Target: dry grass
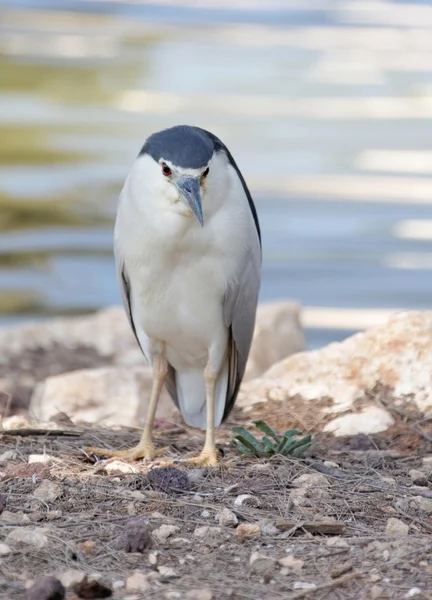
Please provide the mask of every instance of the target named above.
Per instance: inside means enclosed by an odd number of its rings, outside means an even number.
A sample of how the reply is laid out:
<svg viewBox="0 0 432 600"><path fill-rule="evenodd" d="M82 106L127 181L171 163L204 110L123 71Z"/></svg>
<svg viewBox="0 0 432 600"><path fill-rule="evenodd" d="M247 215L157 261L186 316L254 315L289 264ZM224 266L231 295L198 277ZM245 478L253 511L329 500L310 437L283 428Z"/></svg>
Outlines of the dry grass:
<svg viewBox="0 0 432 600"><path fill-rule="evenodd" d="M78 437L16 436L4 433L0 439L0 454L8 450L16 450L16 457L0 465L2 490L7 506L0 519L0 538L2 542L14 528L41 529L50 542L40 550L29 545L14 546L14 552L0 558L0 598L23 599L26 581L43 574L58 576L71 568L98 574L110 585L115 581L124 580L135 570L154 572L147 591L136 597L151 598L184 598L191 588L210 587L216 600L243 600L313 598L345 599L404 598L410 589L417 586L422 592L417 598L431 598L432 580L432 518L425 512L410 508L402 510L397 502L410 496L432 497L432 489L413 487L408 471L421 466L423 460L393 438L357 438L360 449L355 450L355 441L334 443L331 439L322 439L304 460L275 458L267 461L239 457L231 444L229 428L219 432L225 454L218 469L188 471L191 487L184 493L168 494L152 489L143 464L136 464L138 472L127 474L106 474L104 461L96 463L81 450L83 445L129 446L137 441L140 432L87 427L74 430ZM151 549L142 554L119 551L117 542L131 517L146 518L151 531L163 524L175 524L179 530L164 542L153 541ZM219 526L215 518L224 506L235 512L240 523L261 523L261 537L239 538L234 527L222 527L213 543L194 537L194 530L202 525ZM199 451L203 436L177 427L173 432L159 432L157 445L169 447L173 457ZM277 565L267 573L253 573L248 561L254 550L279 560L291 553L304 564L298 572L283 570ZM292 503L293 482L299 475L325 473L329 485L312 488L298 507ZM328 545L331 536L310 532L310 521L330 521L343 524L342 545ZM59 485L59 497L53 501L43 501L33 495L45 478ZM410 526L409 535L395 538L384 533L389 517L397 517ZM28 455L45 453L54 458L47 464L28 464ZM235 497L243 493L253 495L256 505L234 506ZM174 580L156 572L159 565L172 566L177 576ZM120 600L134 594L120 587L112 597ZM417 451L427 452L429 443L417 436ZM296 588L295 582L315 583L313 591ZM157 566L149 564L148 554L159 550ZM93 552L84 552L81 544L87 541L94 542ZM69 591L67 599L77 598ZM332 460L337 466L323 463ZM395 483L382 479L392 477Z"/></svg>

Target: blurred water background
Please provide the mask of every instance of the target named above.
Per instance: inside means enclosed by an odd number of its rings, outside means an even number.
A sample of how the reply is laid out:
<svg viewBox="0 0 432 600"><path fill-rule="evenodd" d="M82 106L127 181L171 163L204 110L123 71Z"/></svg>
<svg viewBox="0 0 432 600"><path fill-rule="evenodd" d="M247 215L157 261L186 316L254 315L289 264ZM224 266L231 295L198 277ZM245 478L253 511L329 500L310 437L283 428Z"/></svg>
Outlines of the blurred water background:
<svg viewBox="0 0 432 600"><path fill-rule="evenodd" d="M264 264L261 300L296 298L303 304L309 347L317 347L380 321L390 309L430 308L432 297L432 3L382 0L247 0L85 1L0 0L0 325L11 324L26 319L88 312L120 302L112 256L112 228L117 198L126 174L148 133L178 123L197 124L219 135L232 151L251 188L260 215L264 244Z"/></svg>

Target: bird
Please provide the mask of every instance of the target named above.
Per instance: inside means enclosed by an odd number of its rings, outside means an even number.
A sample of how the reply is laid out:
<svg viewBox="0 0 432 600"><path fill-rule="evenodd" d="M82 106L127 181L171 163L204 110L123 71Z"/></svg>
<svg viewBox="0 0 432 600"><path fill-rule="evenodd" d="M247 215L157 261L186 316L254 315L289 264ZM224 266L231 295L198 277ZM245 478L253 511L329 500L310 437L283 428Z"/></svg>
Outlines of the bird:
<svg viewBox="0 0 432 600"><path fill-rule="evenodd" d="M130 170L120 195L114 231L114 254L123 302L132 330L146 360L152 367L153 381L146 420L139 445L127 450L88 448L90 452L106 456L153 461L158 455L151 436L159 397L164 384L187 425L206 431L203 452L187 461L205 467L219 464L214 431L228 416L234 405L245 370L254 331L261 278L262 254L260 223L254 203L244 178L227 146L215 135L197 126L178 125L154 133L147 138Z"/></svg>

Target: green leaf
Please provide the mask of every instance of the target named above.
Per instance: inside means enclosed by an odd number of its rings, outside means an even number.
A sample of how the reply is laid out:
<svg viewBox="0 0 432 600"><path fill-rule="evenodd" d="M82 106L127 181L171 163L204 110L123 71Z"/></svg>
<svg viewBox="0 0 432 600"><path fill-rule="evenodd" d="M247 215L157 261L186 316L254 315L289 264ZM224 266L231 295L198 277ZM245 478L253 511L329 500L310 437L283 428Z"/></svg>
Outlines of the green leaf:
<svg viewBox="0 0 432 600"><path fill-rule="evenodd" d="M310 447L312 443L312 436L313 435L309 434L305 436L300 440L299 441L298 440L290 450L290 454L297 457Z"/></svg>
<svg viewBox="0 0 432 600"><path fill-rule="evenodd" d="M289 455L292 449L295 445L297 441L288 438L284 438L283 443L278 451L278 453L283 455L285 456Z"/></svg>
<svg viewBox="0 0 432 600"><path fill-rule="evenodd" d="M237 440L237 448L241 455L253 455L253 453L241 442Z"/></svg>
<svg viewBox="0 0 432 600"><path fill-rule="evenodd" d="M234 437L251 451L251 453L255 454L256 456L260 456L265 453L265 446L244 428L242 427L234 427L233 429L236 434Z"/></svg>
<svg viewBox="0 0 432 600"><path fill-rule="evenodd" d="M288 430L284 432L283 437L286 438L291 438L294 436L302 435L303 432L300 431L295 429L291 429L293 430Z"/></svg>
<svg viewBox="0 0 432 600"><path fill-rule="evenodd" d="M262 444L263 442L267 454L274 454L275 450L275 444L267 436L263 436L262 440Z"/></svg>
<svg viewBox="0 0 432 600"><path fill-rule="evenodd" d="M265 421L261 420L256 420L251 422L256 426L256 428L266 435L271 437L276 443L280 443L280 439L276 433Z"/></svg>

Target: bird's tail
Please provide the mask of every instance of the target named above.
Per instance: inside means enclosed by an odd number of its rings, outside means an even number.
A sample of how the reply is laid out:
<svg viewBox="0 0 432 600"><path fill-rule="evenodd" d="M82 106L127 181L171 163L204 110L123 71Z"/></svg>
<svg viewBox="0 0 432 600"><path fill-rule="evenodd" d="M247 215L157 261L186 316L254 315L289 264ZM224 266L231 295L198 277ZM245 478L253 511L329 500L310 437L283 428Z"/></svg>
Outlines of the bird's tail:
<svg viewBox="0 0 432 600"><path fill-rule="evenodd" d="M192 369L187 371L176 372L176 385L177 397L180 411L187 425L204 429L206 428L206 394L203 369ZM225 408L228 383L229 365L227 360L220 373L216 383L215 394L215 426L217 427L221 424L223 417Z"/></svg>

